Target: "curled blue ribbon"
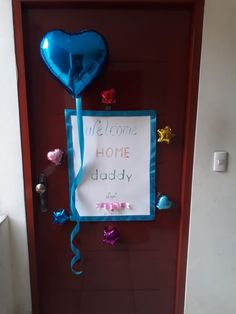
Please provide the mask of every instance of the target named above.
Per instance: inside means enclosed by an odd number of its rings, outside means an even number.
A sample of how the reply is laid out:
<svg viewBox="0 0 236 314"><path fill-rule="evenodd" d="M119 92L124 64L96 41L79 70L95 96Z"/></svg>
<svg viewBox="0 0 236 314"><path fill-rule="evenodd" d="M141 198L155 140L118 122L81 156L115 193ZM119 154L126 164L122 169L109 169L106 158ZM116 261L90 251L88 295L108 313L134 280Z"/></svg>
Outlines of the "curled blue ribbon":
<svg viewBox="0 0 236 314"><path fill-rule="evenodd" d="M75 264L80 260L80 252L78 248L74 245L74 240L80 229L80 216L75 206L75 193L77 188L81 182L83 174L84 151L84 136L83 127L82 108L82 104L81 97L77 98L76 99L76 108L77 118L78 134L80 150L80 161L81 161L79 170L77 174L72 183L71 189L70 192L70 207L71 211L70 220L76 222L76 224L73 229L70 236L70 241L71 249L74 254L74 256L71 261L70 264L72 272L76 275L81 275L83 271L76 271L74 268Z"/></svg>

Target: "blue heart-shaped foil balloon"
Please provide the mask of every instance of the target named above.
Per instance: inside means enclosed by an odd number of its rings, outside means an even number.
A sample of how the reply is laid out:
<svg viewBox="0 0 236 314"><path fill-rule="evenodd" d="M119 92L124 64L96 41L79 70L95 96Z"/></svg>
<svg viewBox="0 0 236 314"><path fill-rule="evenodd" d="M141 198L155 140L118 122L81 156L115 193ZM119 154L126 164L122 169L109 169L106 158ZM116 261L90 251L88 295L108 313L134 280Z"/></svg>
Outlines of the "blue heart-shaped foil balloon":
<svg viewBox="0 0 236 314"><path fill-rule="evenodd" d="M99 74L103 69L108 57L108 48L105 40L102 35L94 31L85 30L75 34L70 34L60 30L52 30L44 36L40 44L40 54L47 67L50 71L63 85L73 97L78 98L81 94L92 82Z"/></svg>
<svg viewBox="0 0 236 314"><path fill-rule="evenodd" d="M160 197L157 203L156 207L160 210L170 209L171 208L173 203L170 201L167 195L164 195L160 196Z"/></svg>

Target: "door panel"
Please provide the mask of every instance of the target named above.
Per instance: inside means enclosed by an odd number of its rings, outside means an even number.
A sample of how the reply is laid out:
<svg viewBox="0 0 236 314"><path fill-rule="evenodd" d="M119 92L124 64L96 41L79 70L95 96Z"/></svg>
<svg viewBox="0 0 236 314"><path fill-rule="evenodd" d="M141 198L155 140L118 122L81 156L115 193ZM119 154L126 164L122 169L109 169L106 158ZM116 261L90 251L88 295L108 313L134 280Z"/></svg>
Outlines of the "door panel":
<svg viewBox="0 0 236 314"><path fill-rule="evenodd" d="M140 7L125 3L113 6L111 2L99 4L90 3L82 6L76 5L56 6L40 5L35 4L22 6L23 43L25 66L29 129L32 182L31 192L33 196L34 212L34 228L36 260L34 266L38 283L39 308L34 308L35 313L49 314L53 313L82 314L102 313L153 314L151 313L173 314L175 305L179 229L181 221L183 185L183 153L185 141L186 113L188 94L189 59L191 42L192 12L189 6L173 7L166 7L144 4ZM83 108L99 110L104 109L100 102L100 90L113 87L117 90L118 102L112 106L112 110L127 110L156 109L158 127L171 126L177 135L170 145L161 144L157 146L156 192L167 193L174 202L172 210L158 213L155 222L117 222L116 225L121 235L120 243L115 248L102 244L102 236L105 223L82 223L79 235L75 241L81 250L82 260L80 267L84 272L79 278L71 273L69 265L72 255L69 244L70 233L74 224L68 223L62 226L52 225L52 211L61 208L68 208L69 204L68 175L66 162L61 166L48 178L48 213L40 213L37 195L34 191L40 172L49 165L45 155L50 149L58 147L66 150L66 138L64 122L64 108L74 108L74 101L46 69L39 56L39 43L44 34L51 29L62 29L73 33L85 28L100 31L108 41L110 53L109 63L104 72L83 95Z"/></svg>

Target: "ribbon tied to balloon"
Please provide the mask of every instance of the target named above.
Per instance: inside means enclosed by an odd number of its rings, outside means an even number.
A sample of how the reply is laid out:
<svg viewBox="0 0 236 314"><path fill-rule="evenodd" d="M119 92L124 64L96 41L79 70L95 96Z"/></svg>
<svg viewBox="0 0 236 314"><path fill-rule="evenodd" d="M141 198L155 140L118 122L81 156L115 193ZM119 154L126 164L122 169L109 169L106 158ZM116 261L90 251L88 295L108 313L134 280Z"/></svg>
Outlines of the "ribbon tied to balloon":
<svg viewBox="0 0 236 314"><path fill-rule="evenodd" d="M71 233L70 242L74 256L71 261L71 269L74 274L79 275L83 272L74 270L75 265L80 259L80 252L73 242L80 229L80 217L75 207L75 193L81 181L83 174L84 142L81 95L85 89L91 85L94 80L103 70L108 58L108 46L103 36L97 32L89 30L84 30L78 33L72 34L59 30L52 30L45 34L40 43L40 53L43 60L48 69L51 73L63 86L75 100L76 104L79 143L80 149L80 159L81 161L80 168L73 181L70 192L70 217L68 218L63 210L58 212L54 212L54 223L63 223L68 220L74 221L76 223ZM60 162L55 159L56 152L51 152L49 159L55 163Z"/></svg>

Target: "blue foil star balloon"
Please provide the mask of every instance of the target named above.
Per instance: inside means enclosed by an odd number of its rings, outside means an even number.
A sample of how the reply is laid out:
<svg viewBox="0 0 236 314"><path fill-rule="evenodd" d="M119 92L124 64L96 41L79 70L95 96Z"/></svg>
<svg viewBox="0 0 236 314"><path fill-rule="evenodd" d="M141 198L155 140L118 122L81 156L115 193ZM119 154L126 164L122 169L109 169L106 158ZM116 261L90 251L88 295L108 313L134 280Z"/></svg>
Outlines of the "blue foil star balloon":
<svg viewBox="0 0 236 314"><path fill-rule="evenodd" d="M102 35L97 32L89 30L84 30L78 33L70 34L60 30L52 30L45 35L41 41L40 46L40 53L43 60L49 70L53 75L66 89L73 97L78 98L81 94L92 82L100 73L103 69L107 61L108 55L108 47L105 40Z"/></svg>
<svg viewBox="0 0 236 314"><path fill-rule="evenodd" d="M66 214L64 209L63 209L59 211L54 211L53 214L53 223L56 224L63 224L71 218Z"/></svg>

